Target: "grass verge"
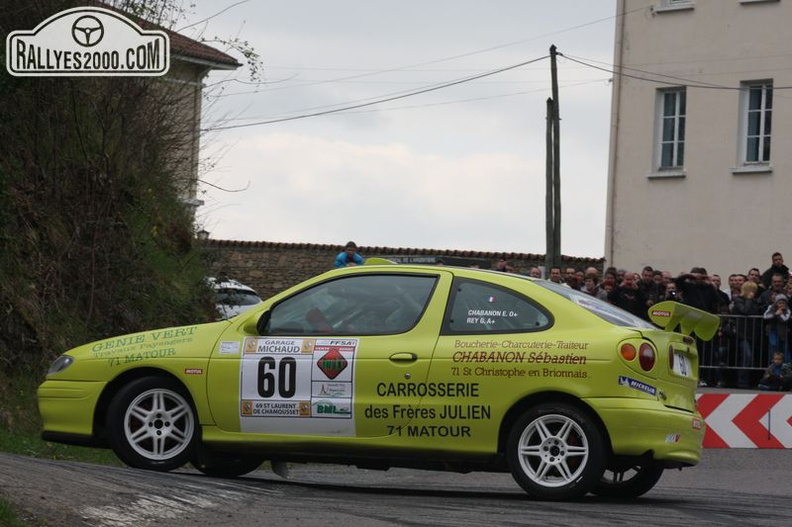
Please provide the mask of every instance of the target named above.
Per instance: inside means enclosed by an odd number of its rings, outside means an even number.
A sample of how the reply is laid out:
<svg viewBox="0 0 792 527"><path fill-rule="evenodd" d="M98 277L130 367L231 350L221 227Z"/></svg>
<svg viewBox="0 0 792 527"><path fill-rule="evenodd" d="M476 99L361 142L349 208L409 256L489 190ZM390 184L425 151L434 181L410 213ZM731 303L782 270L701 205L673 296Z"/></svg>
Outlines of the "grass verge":
<svg viewBox="0 0 792 527"><path fill-rule="evenodd" d="M37 406L36 389L41 380L37 375L27 373L12 375L0 371L0 451L10 453L48 459L77 461L118 466L123 465L110 450L71 446L47 442L41 439L41 422ZM0 526L19 527L38 525L23 519L23 513L4 497L0 495Z"/></svg>
<svg viewBox="0 0 792 527"><path fill-rule="evenodd" d="M0 526L9 527L21 527L31 525L25 522L20 518L12 504L0 496Z"/></svg>
<svg viewBox="0 0 792 527"><path fill-rule="evenodd" d="M36 390L41 380L37 376L27 373L10 376L0 371L0 451L17 454L50 459L80 461L121 466L121 464L110 450L69 446L41 441L41 422L37 407Z"/></svg>

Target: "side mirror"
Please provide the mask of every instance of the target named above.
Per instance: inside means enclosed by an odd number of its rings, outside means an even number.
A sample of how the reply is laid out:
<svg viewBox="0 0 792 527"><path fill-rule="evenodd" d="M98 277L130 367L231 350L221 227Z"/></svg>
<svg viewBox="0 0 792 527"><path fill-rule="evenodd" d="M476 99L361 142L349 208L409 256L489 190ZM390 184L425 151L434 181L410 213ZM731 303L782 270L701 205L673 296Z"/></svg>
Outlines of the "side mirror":
<svg viewBox="0 0 792 527"><path fill-rule="evenodd" d="M243 324L242 331L247 334L264 335L270 320L270 311L265 311L258 317L252 317Z"/></svg>

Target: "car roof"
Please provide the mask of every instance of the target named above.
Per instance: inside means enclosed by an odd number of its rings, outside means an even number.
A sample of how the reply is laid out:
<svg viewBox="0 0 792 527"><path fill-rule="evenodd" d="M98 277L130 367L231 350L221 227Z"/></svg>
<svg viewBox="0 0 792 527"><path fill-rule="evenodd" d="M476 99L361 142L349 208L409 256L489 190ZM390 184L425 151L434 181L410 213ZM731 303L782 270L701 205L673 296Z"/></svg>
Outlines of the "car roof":
<svg viewBox="0 0 792 527"><path fill-rule="evenodd" d="M207 281L210 285L215 291L222 290L230 289L250 292L256 295L256 291L252 288L236 280L232 279L224 279L221 281L214 277L208 277Z"/></svg>
<svg viewBox="0 0 792 527"><path fill-rule="evenodd" d="M457 275L463 275L469 273L477 274L482 273L492 276L509 277L534 282L540 279L517 273L506 273L502 271L449 265L436 266L429 264L421 264L409 263L405 264L389 261L383 258L371 258L366 260L364 266L345 267L335 271L345 271L360 272L364 269L370 272L380 269L392 269L409 272L419 271L420 272L443 271L450 271Z"/></svg>

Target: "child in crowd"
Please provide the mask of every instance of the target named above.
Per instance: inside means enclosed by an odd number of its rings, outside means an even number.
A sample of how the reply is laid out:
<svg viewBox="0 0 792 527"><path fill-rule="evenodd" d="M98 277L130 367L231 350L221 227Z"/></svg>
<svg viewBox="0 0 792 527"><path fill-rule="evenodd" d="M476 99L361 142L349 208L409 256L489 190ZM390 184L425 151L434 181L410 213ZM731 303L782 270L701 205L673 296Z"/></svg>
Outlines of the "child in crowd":
<svg viewBox="0 0 792 527"><path fill-rule="evenodd" d="M763 318L769 322L766 328L767 334L769 338L769 348L771 352L782 352L783 362L789 363L790 361L787 338L788 334L788 323L792 314L787 304L787 297L782 294L776 294L774 303L768 307L764 314Z"/></svg>
<svg viewBox="0 0 792 527"><path fill-rule="evenodd" d="M783 391L788 391L792 385L792 370L789 364L783 364L783 354L780 352L775 352L773 356L773 361L768 367L759 383L758 387L760 390Z"/></svg>

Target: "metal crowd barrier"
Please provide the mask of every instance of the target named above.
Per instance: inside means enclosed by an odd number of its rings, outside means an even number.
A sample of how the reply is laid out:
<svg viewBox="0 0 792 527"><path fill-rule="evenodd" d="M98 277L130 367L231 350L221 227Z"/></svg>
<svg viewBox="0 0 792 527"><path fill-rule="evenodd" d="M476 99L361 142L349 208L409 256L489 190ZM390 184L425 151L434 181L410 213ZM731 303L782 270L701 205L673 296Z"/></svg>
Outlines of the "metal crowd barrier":
<svg viewBox="0 0 792 527"><path fill-rule="evenodd" d="M758 382L771 360L768 337L765 333L765 322L761 316L720 315L721 323L718 333L712 340L705 342L697 341L700 360L700 378L710 386L720 386L744 388L756 388Z"/></svg>

